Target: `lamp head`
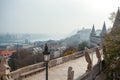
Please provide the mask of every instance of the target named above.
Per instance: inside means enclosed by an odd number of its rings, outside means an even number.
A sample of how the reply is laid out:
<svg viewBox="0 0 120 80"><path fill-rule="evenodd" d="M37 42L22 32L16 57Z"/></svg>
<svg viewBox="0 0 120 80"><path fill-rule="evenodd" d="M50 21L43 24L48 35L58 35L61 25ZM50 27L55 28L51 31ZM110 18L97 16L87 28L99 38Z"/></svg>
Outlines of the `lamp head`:
<svg viewBox="0 0 120 80"><path fill-rule="evenodd" d="M45 45L43 54L44 56L44 61L49 61L50 59L50 52L48 52L48 47L46 43Z"/></svg>

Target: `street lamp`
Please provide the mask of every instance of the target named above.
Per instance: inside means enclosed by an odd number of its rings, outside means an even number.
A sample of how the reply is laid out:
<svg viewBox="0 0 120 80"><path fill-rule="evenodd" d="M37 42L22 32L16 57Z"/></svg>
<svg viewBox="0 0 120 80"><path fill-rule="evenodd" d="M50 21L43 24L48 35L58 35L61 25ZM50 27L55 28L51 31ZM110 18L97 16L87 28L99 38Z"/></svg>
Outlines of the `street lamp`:
<svg viewBox="0 0 120 80"><path fill-rule="evenodd" d="M46 80L48 80L48 63L50 59L50 52L48 52L48 47L46 43L45 45L43 54L44 56L44 60L46 64Z"/></svg>

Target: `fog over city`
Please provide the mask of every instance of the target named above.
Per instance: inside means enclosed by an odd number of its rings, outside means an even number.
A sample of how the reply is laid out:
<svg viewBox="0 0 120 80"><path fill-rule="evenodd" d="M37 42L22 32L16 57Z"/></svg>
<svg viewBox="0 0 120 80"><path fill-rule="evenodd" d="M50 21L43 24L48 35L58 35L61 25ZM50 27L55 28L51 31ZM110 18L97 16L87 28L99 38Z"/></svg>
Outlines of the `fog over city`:
<svg viewBox="0 0 120 80"><path fill-rule="evenodd" d="M120 0L79 0L0 0L0 33L35 33L44 34L59 35L59 36L71 33L72 31L81 29L84 28L82 27L91 29L93 24L94 24L96 29L102 29L102 24L103 26L104 21L106 21L107 28L111 27L112 25L108 18L110 15L110 13L117 10L120 3Z"/></svg>

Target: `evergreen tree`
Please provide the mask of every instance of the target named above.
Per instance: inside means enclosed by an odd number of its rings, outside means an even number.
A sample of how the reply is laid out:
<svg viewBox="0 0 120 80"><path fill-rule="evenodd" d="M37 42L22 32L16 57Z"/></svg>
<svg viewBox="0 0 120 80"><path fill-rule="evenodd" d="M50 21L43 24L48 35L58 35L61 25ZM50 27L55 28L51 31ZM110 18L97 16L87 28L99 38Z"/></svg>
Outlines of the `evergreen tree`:
<svg viewBox="0 0 120 80"><path fill-rule="evenodd" d="M80 51L82 51L86 48L84 47L88 47L88 45L87 41L85 41L81 42L78 46L78 50Z"/></svg>
<svg viewBox="0 0 120 80"><path fill-rule="evenodd" d="M108 34L105 36L104 37L104 41L103 45L104 45L103 49L104 57L106 65L107 80L115 80L113 79L118 80L119 80L118 75L120 78L120 27L116 28L118 29L113 30Z"/></svg>

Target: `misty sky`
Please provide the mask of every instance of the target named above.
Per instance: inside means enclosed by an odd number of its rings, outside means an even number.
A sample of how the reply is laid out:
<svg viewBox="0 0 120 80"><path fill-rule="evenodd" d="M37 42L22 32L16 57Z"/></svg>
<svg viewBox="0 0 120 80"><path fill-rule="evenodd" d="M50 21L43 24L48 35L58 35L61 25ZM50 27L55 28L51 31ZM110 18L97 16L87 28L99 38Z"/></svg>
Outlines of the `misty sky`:
<svg viewBox="0 0 120 80"><path fill-rule="evenodd" d="M118 5L120 8L120 0L0 0L0 33L4 32L4 33L8 32L9 33L33 33L58 34L66 34L72 32L73 30L80 29L83 27L86 28L92 28L93 23L97 29L101 29L104 21L106 21L107 28L109 28L111 25L110 21L108 20L108 16L109 18L111 12L115 11L118 9Z"/></svg>

